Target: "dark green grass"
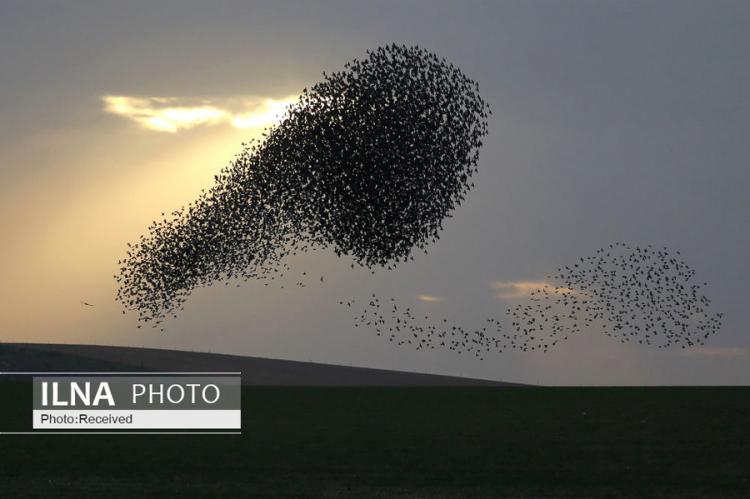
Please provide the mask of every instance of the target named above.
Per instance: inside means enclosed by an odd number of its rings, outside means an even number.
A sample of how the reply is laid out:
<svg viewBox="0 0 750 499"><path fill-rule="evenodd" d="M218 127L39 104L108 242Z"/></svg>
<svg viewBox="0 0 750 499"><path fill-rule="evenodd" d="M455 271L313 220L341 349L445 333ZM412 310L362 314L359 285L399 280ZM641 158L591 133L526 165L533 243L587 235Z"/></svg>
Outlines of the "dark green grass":
<svg viewBox="0 0 750 499"><path fill-rule="evenodd" d="M273 496L288 497L322 496L371 497L540 497L750 497L750 388L278 388L248 387L243 389L243 435L171 436L84 435L0 435L0 497L64 498L69 497L223 497ZM30 426L31 404L29 383L16 381L0 384L2 430Z"/></svg>

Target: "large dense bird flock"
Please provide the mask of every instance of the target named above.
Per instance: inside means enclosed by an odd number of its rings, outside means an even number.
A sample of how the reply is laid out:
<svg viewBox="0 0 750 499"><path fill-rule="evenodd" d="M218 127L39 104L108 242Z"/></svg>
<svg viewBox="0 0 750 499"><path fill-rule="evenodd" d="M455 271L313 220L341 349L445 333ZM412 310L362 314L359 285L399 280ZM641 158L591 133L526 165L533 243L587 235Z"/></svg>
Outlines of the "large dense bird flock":
<svg viewBox="0 0 750 499"><path fill-rule="evenodd" d="M695 271L682 259L679 251L673 253L666 248L632 246L621 242L616 242L557 270L554 274L547 276L547 281L515 304L507 308L503 318L490 317L481 327L469 328L453 324L446 319L436 322L428 316L417 317L412 308L401 306L394 298L382 299L374 293L355 318L355 327L369 327L379 336L396 345L430 350L443 349L484 359L486 355L510 350L547 352L564 340L588 330L597 333L601 332L622 342L661 348L673 346L684 348L702 344L722 326L722 314L710 310L710 301L703 293L704 283L694 283Z"/></svg>
<svg viewBox="0 0 750 499"><path fill-rule="evenodd" d="M284 257L317 248L332 248L338 256L349 255L361 266L389 268L412 257L413 250L424 250L438 238L444 221L471 189L490 110L478 93L478 85L450 63L421 48L391 45L368 52L364 59L352 61L302 93L298 103L290 107L278 125L264 131L263 140L250 143L215 180L215 184L191 204L152 224L136 244L129 246L126 258L119 263L117 298L127 310L137 310L140 320L157 325L168 316L176 314L194 289L233 279L269 280L287 271Z"/></svg>
<svg viewBox="0 0 750 499"><path fill-rule="evenodd" d="M302 92L299 102L289 108L278 125L264 131L262 141L251 142L215 179L215 185L189 205L154 223L119 263L117 298L127 310L137 310L140 320L158 326L167 316L176 314L194 289L234 279L267 281L283 276L290 269L284 258L316 248L330 248L340 257L348 254L360 266L390 268L413 257L414 249L424 250L439 237L444 221L471 189L490 110L478 93L478 85L453 65L422 48L391 45L370 52ZM617 242L560 269L521 302L507 308L503 318L490 317L480 327L470 328L418 315L410 308L372 294L356 319L356 326L369 327L392 344L428 350L443 349L483 359L488 353L510 350L547 352L561 342L590 328L623 341L658 347L700 345L721 327L721 314L711 312L701 284L692 282L696 272L666 248L631 246Z"/></svg>

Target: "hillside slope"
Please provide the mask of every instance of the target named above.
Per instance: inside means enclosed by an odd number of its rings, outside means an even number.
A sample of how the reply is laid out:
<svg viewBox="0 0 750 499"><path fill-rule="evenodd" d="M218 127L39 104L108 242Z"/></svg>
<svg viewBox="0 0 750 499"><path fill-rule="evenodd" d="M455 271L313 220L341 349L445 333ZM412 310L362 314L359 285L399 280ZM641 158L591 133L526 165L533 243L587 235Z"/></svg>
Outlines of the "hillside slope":
<svg viewBox="0 0 750 499"><path fill-rule="evenodd" d="M6 343L0 345L0 371L195 371L232 371L242 372L243 385L293 386L523 386L518 384L487 380L315 363L208 353L142 348L89 345L45 344L20 344Z"/></svg>

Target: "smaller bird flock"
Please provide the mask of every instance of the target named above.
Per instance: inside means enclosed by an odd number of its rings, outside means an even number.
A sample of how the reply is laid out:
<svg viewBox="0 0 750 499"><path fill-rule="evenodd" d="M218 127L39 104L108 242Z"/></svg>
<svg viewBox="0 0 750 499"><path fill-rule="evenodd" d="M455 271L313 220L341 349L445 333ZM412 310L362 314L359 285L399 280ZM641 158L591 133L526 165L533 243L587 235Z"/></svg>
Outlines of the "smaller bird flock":
<svg viewBox="0 0 750 499"><path fill-rule="evenodd" d="M503 319L491 317L480 327L469 328L454 324L445 319L436 322L427 315L418 317L411 307L403 307L393 298L383 299L373 293L355 318L355 327L366 327L396 346L410 347L420 350L447 350L483 360L488 354L513 350L527 352L548 352L561 342L588 330L595 330L620 341L658 348L679 347L683 349L702 344L721 328L723 313L710 311L711 302L703 293L704 283L694 283L695 271L681 257L681 253L651 246L632 246L619 241L597 250L593 255L579 258L575 263L559 268L556 273L547 276L547 283L531 292L525 301L506 308ZM357 303L341 301L350 307Z"/></svg>

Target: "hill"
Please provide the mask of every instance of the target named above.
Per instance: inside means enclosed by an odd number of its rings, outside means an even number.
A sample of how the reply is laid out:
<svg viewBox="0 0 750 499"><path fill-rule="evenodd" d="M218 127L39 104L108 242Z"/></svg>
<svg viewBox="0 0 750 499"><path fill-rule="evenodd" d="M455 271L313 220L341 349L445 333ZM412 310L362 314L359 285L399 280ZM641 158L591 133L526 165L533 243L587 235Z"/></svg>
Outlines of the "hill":
<svg viewBox="0 0 750 499"><path fill-rule="evenodd" d="M524 386L519 384L487 380L388 370L242 356L160 349L87 345L49 344L23 344L5 343L0 345L0 371L191 371L195 372L224 371L242 372L242 383L248 385L285 386L506 386Z"/></svg>

